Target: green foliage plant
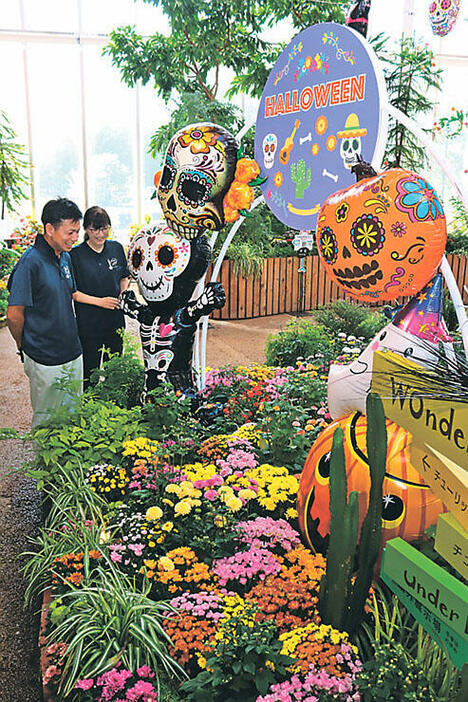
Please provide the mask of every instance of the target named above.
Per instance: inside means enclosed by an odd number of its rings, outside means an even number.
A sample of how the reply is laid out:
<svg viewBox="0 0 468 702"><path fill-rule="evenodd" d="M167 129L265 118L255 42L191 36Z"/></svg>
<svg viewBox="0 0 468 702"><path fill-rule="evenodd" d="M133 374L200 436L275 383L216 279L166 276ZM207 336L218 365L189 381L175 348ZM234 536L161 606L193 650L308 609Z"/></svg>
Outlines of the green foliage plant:
<svg viewBox="0 0 468 702"><path fill-rule="evenodd" d="M433 53L428 45L420 44L412 37L402 36L397 49L390 48L388 38L381 33L371 43L383 65L384 74L388 93L389 102L409 117L420 121L422 116L433 110L433 98L430 93L441 88L441 70L437 69ZM419 143L416 137L402 124L390 117L385 156L385 162L390 167L401 167L416 171L425 165L427 158L425 150Z"/></svg>
<svg viewBox="0 0 468 702"><path fill-rule="evenodd" d="M9 118L4 111L0 111L0 188L1 214L0 218L4 219L6 211L12 213L17 211L17 207L26 197L24 189L29 183L29 180L24 173L28 165L25 159L26 155L25 147L20 144L16 141L17 136L11 125Z"/></svg>
<svg viewBox="0 0 468 702"><path fill-rule="evenodd" d="M27 470L28 474L38 481L38 489L42 489L45 484L53 484L57 475L64 471L69 473L81 465L84 469L96 463L109 463L118 462L123 442L135 438L143 433L141 422L141 410L138 406L128 410L119 407L113 403L96 400L91 396L84 394L79 398L75 407L70 410L63 408L52 416L49 421L32 432L32 437L36 443L36 457L34 462Z"/></svg>
<svg viewBox="0 0 468 702"><path fill-rule="evenodd" d="M47 643L62 642L68 643L58 692L65 697L71 693L78 678L89 678L111 669L120 661L126 669L134 670L143 665L148 665L157 672L161 669L178 677L185 676L184 670L168 655L169 638L162 627L163 618L172 608L167 602L155 602L148 597L150 587L146 581L140 586L115 569L108 560L105 568L99 566L95 569L93 581L79 588L71 590L60 596L60 609L55 611L54 626Z"/></svg>
<svg viewBox="0 0 468 702"><path fill-rule="evenodd" d="M287 323L286 328L275 334L268 337L265 348L265 352L267 365L276 366L295 366L297 357L305 358L319 354L323 356L325 361L332 359L333 344L326 332L324 327L303 319L293 318Z"/></svg>
<svg viewBox="0 0 468 702"><path fill-rule="evenodd" d="M460 673L450 660L445 652L422 628L394 594L389 590L385 584L375 582L368 601L369 606L368 613L357 634L356 642L359 647L362 660L369 660L373 658L375 645L379 646L386 643L392 645L401 644L407 655L420 666L427 678L438 702L454 702L460 689Z"/></svg>
<svg viewBox="0 0 468 702"><path fill-rule="evenodd" d="M143 364L137 354L137 346L130 334L123 330L124 346L122 355L113 354L106 350L105 355L105 360L102 367L94 369L90 375L90 391L95 398L105 401L111 401L120 407L128 409L138 405L144 386L144 369Z"/></svg>
<svg viewBox="0 0 468 702"><path fill-rule="evenodd" d="M358 685L363 702L427 702L438 699L431 687L422 668L405 650L401 643L388 642L374 645L373 655L363 666L363 670L358 676Z"/></svg>
<svg viewBox="0 0 468 702"><path fill-rule="evenodd" d="M447 238L447 245L446 249L447 253L451 253L464 255L468 255L468 214L462 202L459 198L451 197L450 202L452 209L452 215Z"/></svg>
<svg viewBox="0 0 468 702"><path fill-rule="evenodd" d="M372 581L373 569L378 556L381 532L382 512L382 486L385 474L387 439L384 411L380 396L370 393L366 403L367 425L366 439L371 483L367 513L361 527L358 552L356 553L356 542L358 518L358 494L351 492L347 501L347 486L342 431L335 430L330 465L330 538L327 556L327 567L320 586L320 610L324 623L331 624L334 628L347 631L351 634L356 633L364 617L364 609ZM351 576L356 555L357 556L357 571L355 581L351 584Z"/></svg>
<svg viewBox="0 0 468 702"><path fill-rule="evenodd" d="M232 617L220 625L221 634L211 654L206 655L206 669L201 671L195 678L182 683L181 688L186 694L185 700L193 702L246 702L266 693L269 687L286 675L286 666L291 664L294 660L281 653L282 643L278 638L278 630L271 621L255 622L255 613L247 610L238 615Z"/></svg>
<svg viewBox="0 0 468 702"><path fill-rule="evenodd" d="M361 305L350 302L346 300L337 300L321 307L315 311L314 316L318 324L323 325L329 334L335 336L340 333L362 337L368 343L388 321L382 313L377 311L372 311Z"/></svg>

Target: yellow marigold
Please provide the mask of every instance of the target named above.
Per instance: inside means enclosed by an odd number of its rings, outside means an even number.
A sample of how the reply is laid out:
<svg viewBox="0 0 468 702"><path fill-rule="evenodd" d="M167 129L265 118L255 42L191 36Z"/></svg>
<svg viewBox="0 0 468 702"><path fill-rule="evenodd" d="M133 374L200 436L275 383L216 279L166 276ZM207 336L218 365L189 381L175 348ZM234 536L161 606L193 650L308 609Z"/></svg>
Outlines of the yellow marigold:
<svg viewBox="0 0 468 702"><path fill-rule="evenodd" d="M163 556L159 559L158 563L161 568L166 571L173 571L175 568L174 562L169 558L167 556Z"/></svg>
<svg viewBox="0 0 468 702"><path fill-rule="evenodd" d="M176 516L189 514L191 510L191 505L185 500L184 500L177 503L174 508L174 512Z"/></svg>
<svg viewBox="0 0 468 702"><path fill-rule="evenodd" d="M176 484L172 483L168 485L167 485L165 489L165 491L169 493L173 493L177 495L179 495L181 491L181 488Z"/></svg>
<svg viewBox="0 0 468 702"><path fill-rule="evenodd" d="M148 508L144 517L148 520L159 520L163 516L163 512L160 507L156 506L155 506Z"/></svg>
<svg viewBox="0 0 468 702"><path fill-rule="evenodd" d="M252 490L247 488L248 489L241 489L238 493L238 498L246 500L255 499L257 496L256 492Z"/></svg>
<svg viewBox="0 0 468 702"><path fill-rule="evenodd" d="M167 531L168 532L172 530L174 525L173 526L173 522L169 521L166 521L161 527L163 531Z"/></svg>
<svg viewBox="0 0 468 702"><path fill-rule="evenodd" d="M246 158L242 158L238 160L235 173L235 180L239 181L243 183L248 183L258 177L260 173L260 169L258 165L254 159Z"/></svg>
<svg viewBox="0 0 468 702"><path fill-rule="evenodd" d="M243 505L242 501L239 498L235 497L231 497L226 500L226 505L234 512L238 511Z"/></svg>

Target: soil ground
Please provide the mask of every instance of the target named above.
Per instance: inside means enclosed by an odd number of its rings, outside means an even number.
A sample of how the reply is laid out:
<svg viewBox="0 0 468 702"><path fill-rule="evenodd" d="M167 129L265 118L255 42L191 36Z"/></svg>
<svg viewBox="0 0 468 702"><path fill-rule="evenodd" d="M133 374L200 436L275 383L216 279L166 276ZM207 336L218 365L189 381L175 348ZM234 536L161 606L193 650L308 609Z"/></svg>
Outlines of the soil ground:
<svg viewBox="0 0 468 702"><path fill-rule="evenodd" d="M37 613L39 606L38 602L31 610L23 610L24 585L19 570L25 559L18 559L19 554L29 549L28 537L37 534L41 521L40 498L33 481L12 472L32 457L33 446L18 439L0 440L0 702L40 702L42 695L39 676L39 664L37 643L39 620ZM251 320L233 321L210 321L207 344L207 365L213 367L225 365L247 365L265 360L264 349L267 337L285 326L291 315L279 315ZM12 428L22 434L29 431L32 415L29 397L29 385L12 339L6 327L0 330L0 428ZM138 324L130 321L128 327L138 338Z"/></svg>

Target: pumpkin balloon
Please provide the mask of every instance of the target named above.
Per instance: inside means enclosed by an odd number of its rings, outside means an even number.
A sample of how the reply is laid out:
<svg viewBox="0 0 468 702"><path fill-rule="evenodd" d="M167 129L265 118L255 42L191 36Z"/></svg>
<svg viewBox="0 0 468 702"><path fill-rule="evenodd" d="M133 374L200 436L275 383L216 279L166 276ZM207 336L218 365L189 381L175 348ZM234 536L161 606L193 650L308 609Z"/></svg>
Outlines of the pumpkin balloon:
<svg viewBox="0 0 468 702"><path fill-rule="evenodd" d="M367 418L359 413L353 413L333 422L323 430L309 452L301 475L297 503L300 529L309 544L316 548L326 545L330 524L329 497L329 465L333 434L339 425L344 431L344 446L348 494L355 489L359 495L359 529L367 511L370 482L370 474L366 446ZM417 470L410 464L410 450L412 435L397 424L386 420L388 442L386 472L383 484L383 508L380 553L387 540L399 536L408 541L422 537L426 528L437 521L438 514L446 510L440 499L436 497Z"/></svg>
<svg viewBox="0 0 468 702"><path fill-rule="evenodd" d="M409 296L416 294L432 277L440 263L446 245L446 221L442 206L435 191L424 178L409 171L397 168L363 180L330 196L324 203L318 216L317 233L317 245L320 258L330 278L352 296L370 301L392 300L402 295Z"/></svg>

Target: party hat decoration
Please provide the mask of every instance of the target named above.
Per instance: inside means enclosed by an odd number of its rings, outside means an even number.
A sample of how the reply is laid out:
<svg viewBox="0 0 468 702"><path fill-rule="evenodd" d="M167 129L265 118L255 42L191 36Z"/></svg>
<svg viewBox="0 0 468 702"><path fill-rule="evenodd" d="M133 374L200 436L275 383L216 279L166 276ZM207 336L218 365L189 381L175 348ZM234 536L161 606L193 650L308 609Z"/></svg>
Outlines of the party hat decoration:
<svg viewBox="0 0 468 702"><path fill-rule="evenodd" d="M452 340L448 333L442 314L443 300L443 278L439 272L433 279L394 316L392 323L400 329L417 337L436 344L440 341L445 342Z"/></svg>

